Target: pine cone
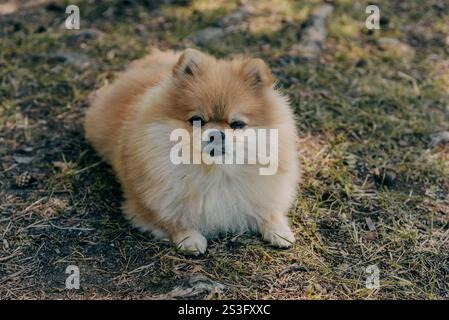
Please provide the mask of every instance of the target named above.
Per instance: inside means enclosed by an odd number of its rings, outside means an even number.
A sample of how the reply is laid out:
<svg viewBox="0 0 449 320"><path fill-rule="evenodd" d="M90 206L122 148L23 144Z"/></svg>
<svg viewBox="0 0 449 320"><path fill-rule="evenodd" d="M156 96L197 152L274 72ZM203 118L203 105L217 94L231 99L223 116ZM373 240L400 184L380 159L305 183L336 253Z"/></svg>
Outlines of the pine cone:
<svg viewBox="0 0 449 320"><path fill-rule="evenodd" d="M16 186L20 188L24 188L30 185L32 178L31 174L27 171L24 172L20 174L21 175L16 176L15 181Z"/></svg>

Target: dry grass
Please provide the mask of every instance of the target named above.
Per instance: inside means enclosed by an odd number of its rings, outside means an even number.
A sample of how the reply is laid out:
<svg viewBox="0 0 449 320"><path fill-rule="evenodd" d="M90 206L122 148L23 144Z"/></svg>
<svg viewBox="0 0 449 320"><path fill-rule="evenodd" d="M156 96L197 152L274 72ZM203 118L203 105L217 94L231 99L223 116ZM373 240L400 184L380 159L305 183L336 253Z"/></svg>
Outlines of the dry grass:
<svg viewBox="0 0 449 320"><path fill-rule="evenodd" d="M449 130L449 65L448 54L449 16L443 1L378 1L383 18L381 31L369 32L364 28L366 2L337 1L329 22L329 35L320 59L311 61L300 58L293 48L298 43L302 24L320 1L277 1L271 6L256 6L244 23L218 40L203 43L200 48L220 56L245 52L266 59L279 79L279 85L291 96L298 118L303 176L300 194L290 214L298 241L292 250L281 251L269 248L256 237L240 235L212 241L207 254L198 258L187 258L175 252L169 244L155 241L131 228L120 214L121 191L109 167L103 164L84 140L81 123L88 93L108 81L132 59L142 56L150 45L180 48L191 45L184 37L210 26L220 26L219 20L240 6L237 2L174 1L171 5L162 5L155 1L137 5L137 1L109 1L94 6L88 1L76 1L81 8L81 31L63 30L65 3L59 2L34 6L0 18L0 263L0 298L70 298L93 299L170 297L170 292L195 274L201 274L223 285L225 289L198 296L204 298L321 299L440 299L449 298L449 147L443 144L430 146L432 133ZM81 290L65 291L65 268L71 264L79 265L81 273ZM380 270L380 290L365 288L366 268L375 264ZM33 179L21 189L15 183L16 177L28 171ZM396 38L400 43L389 47L384 37Z"/></svg>

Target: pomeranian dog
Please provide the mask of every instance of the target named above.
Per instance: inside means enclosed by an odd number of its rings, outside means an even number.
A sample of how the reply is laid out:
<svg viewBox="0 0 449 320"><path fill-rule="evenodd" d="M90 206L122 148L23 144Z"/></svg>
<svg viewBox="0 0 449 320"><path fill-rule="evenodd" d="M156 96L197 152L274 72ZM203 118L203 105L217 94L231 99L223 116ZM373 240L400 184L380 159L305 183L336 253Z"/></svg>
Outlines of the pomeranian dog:
<svg viewBox="0 0 449 320"><path fill-rule="evenodd" d="M289 247L296 241L288 222L287 213L295 197L299 176L297 152L297 135L294 117L287 98L275 89L275 79L263 60L240 57L228 60L218 59L194 49L187 49L181 52L152 50L150 54L142 59L132 62L127 70L118 76L115 82L100 89L94 93L85 118L86 137L100 155L111 164L121 183L124 193L123 211L134 225L153 234L156 238L169 238L182 251L196 255L206 252L208 238L228 233L260 232L265 240L277 247ZM200 150L221 137L220 148L207 152L212 159L227 154L227 144L222 141L232 140L232 133L264 128L276 131L277 140L271 143L277 156L275 173L261 174L262 163L258 160L254 163L179 163L173 160L173 148L180 143L172 140L173 132L180 129L194 136L197 128L211 131L220 135L209 135L206 142L201 138ZM198 150L192 137L183 143L184 151ZM245 147L247 152L254 152L254 148Z"/></svg>

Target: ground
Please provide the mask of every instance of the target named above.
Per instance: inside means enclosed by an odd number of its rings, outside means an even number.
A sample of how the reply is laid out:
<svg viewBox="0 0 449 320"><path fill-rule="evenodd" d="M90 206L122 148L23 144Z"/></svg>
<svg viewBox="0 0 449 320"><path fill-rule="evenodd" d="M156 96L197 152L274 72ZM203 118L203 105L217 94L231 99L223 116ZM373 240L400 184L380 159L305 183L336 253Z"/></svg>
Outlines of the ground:
<svg viewBox="0 0 449 320"><path fill-rule="evenodd" d="M126 0L52 2L5 1L0 7L0 299L60 298L103 299L176 298L249 299L449 299L449 147L445 133L449 128L449 11L445 0L376 1L381 13L380 30L368 30L365 25L367 1L327 1L334 9L327 18L327 37L314 58L304 57L300 46L314 10L324 5L324 1L140 1ZM299 195L289 215L297 241L292 249L278 250L270 247L257 236L245 235L230 236L212 241L206 254L196 258L186 257L176 252L169 243L153 241L151 237L132 228L120 213L121 190L110 167L102 161L84 139L82 123L89 93L109 81L133 59L143 56L150 46L179 49L195 47L220 57L244 54L265 59L277 77L279 88L291 97L300 135L299 150L303 173ZM65 30L67 4L76 4L80 7L81 30ZM74 264L80 268L80 290L65 289L66 267ZM380 288L367 286L379 270Z"/></svg>

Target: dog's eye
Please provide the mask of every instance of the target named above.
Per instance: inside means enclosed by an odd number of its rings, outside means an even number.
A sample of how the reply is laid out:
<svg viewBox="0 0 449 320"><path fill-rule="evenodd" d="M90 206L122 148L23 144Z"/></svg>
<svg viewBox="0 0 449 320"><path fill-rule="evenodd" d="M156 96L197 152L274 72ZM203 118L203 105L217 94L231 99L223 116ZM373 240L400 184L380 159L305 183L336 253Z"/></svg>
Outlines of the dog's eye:
<svg viewBox="0 0 449 320"><path fill-rule="evenodd" d="M241 129L245 127L246 125L246 123L242 121L236 120L238 121L234 121L230 123L230 127L235 130L236 129Z"/></svg>
<svg viewBox="0 0 449 320"><path fill-rule="evenodd" d="M192 126L193 125L195 124L193 123L200 122L201 127L202 125L203 127L205 123L206 123L204 119L200 116L193 116L188 120Z"/></svg>

